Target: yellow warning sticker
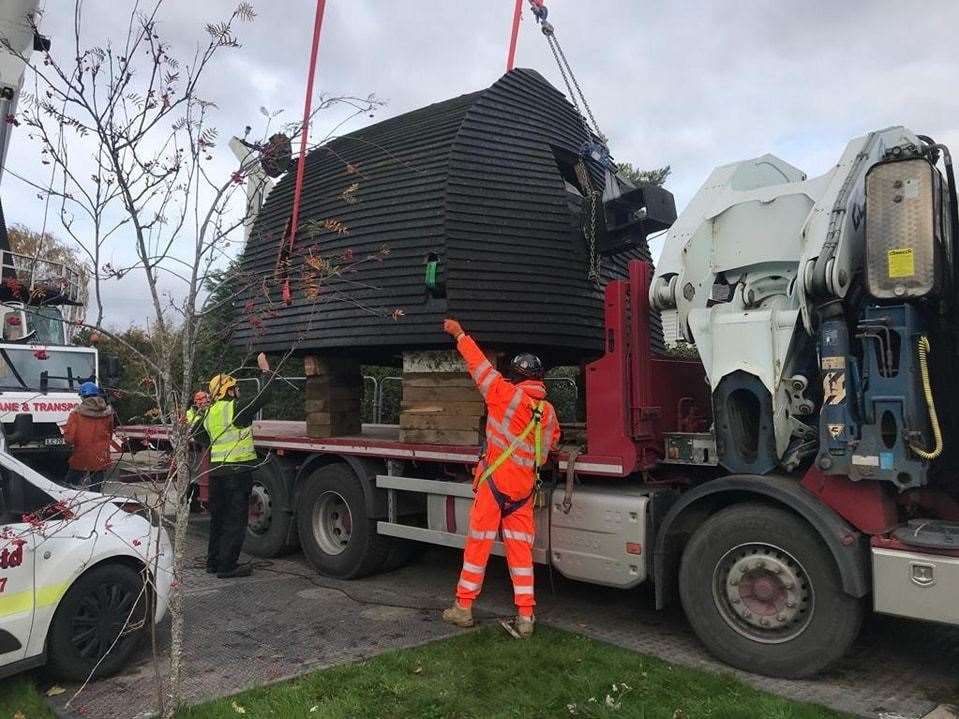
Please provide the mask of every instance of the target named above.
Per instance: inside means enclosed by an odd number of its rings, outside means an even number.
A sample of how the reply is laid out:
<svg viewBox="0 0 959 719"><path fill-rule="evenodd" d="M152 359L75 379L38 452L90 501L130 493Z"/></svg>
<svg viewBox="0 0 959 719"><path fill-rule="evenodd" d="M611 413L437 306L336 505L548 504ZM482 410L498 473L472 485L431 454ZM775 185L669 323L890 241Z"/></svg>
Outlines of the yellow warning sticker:
<svg viewBox="0 0 959 719"><path fill-rule="evenodd" d="M901 278L912 277L915 273L914 252L912 248L897 248L887 251L888 269L888 278Z"/></svg>

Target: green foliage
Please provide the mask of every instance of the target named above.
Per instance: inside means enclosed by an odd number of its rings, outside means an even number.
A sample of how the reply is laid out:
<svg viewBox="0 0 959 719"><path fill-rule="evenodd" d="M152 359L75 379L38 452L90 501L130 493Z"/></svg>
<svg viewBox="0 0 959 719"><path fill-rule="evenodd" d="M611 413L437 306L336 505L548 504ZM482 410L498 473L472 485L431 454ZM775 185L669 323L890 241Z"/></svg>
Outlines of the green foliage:
<svg viewBox="0 0 959 719"><path fill-rule="evenodd" d="M196 389L205 388L212 377L221 373L233 373L246 364L251 364L250 359L244 352L229 343L235 329L236 315L234 304L234 296L237 290L230 278L236 276L238 268L235 262L224 270L211 273L204 288L210 293L207 302L209 310L203 321L194 343L194 373Z"/></svg>
<svg viewBox="0 0 959 719"><path fill-rule="evenodd" d="M5 679L0 685L0 719L23 717L25 719L54 719L55 715L50 709L45 699L35 686L31 676L25 673Z"/></svg>
<svg viewBox="0 0 959 719"><path fill-rule="evenodd" d="M794 702L755 690L733 677L683 668L576 635L541 626L531 641L516 641L497 628L489 628L413 649L386 652L372 659L307 675L291 682L264 687L178 712L180 719L234 719L240 715L252 717L315 717L319 719L371 719L381 717L453 718L464 719L522 717L531 719L565 717L644 719L674 719L678 717L723 717L733 719L838 719L841 715L818 706Z"/></svg>
<svg viewBox="0 0 959 719"><path fill-rule="evenodd" d="M581 372L579 367L569 366L555 367L546 374L547 398L553 405L561 424L580 422L584 421L583 415L584 409L582 405L583 391Z"/></svg>
<svg viewBox="0 0 959 719"><path fill-rule="evenodd" d="M617 171L635 185L638 186L651 184L658 186L662 186L671 173L671 166L669 165L660 168L645 170L635 169L631 163L626 162L617 164Z"/></svg>
<svg viewBox="0 0 959 719"><path fill-rule="evenodd" d="M156 406L152 380L153 373L144 361L142 356L150 356L152 349L152 339L147 331L138 327L131 327L123 331L115 333L119 339L114 339L89 328L83 328L75 335L73 343L80 346L96 347L99 353L101 382L110 395L119 419L122 423L134 424L154 421L153 411ZM104 360L108 355L117 356L121 365L121 378L116 386L105 385Z"/></svg>

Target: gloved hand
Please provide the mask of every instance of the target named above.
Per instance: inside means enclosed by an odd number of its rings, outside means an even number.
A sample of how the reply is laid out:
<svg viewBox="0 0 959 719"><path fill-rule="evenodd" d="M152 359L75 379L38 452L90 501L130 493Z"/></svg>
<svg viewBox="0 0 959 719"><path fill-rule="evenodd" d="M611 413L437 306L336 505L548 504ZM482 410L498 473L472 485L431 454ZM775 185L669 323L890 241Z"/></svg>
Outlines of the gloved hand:
<svg viewBox="0 0 959 719"><path fill-rule="evenodd" d="M459 335L464 334L464 330L458 321L448 317L443 324L444 331L455 339L459 337Z"/></svg>

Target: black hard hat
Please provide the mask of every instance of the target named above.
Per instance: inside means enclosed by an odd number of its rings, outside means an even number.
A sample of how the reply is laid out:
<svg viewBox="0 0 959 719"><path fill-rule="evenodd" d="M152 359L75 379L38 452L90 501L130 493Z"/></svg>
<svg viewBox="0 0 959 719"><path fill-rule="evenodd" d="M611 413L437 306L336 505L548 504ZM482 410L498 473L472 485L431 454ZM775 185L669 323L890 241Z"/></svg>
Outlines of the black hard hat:
<svg viewBox="0 0 959 719"><path fill-rule="evenodd" d="M523 353L514 357L511 362L509 368L509 376L526 379L541 380L544 378L544 369L542 363L538 357L529 353Z"/></svg>

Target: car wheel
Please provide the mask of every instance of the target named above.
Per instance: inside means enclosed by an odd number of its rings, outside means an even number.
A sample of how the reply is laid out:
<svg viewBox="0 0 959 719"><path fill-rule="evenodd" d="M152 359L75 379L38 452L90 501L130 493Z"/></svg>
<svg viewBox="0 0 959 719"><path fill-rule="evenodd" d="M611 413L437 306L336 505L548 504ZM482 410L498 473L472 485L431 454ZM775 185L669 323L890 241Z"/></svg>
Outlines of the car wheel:
<svg viewBox="0 0 959 719"><path fill-rule="evenodd" d="M148 625L147 608L147 593L142 573L125 564L98 565L80 576L67 591L55 613L48 636L48 665L55 675L73 681L83 681L90 677L97 678L114 674L126 664Z"/></svg>

